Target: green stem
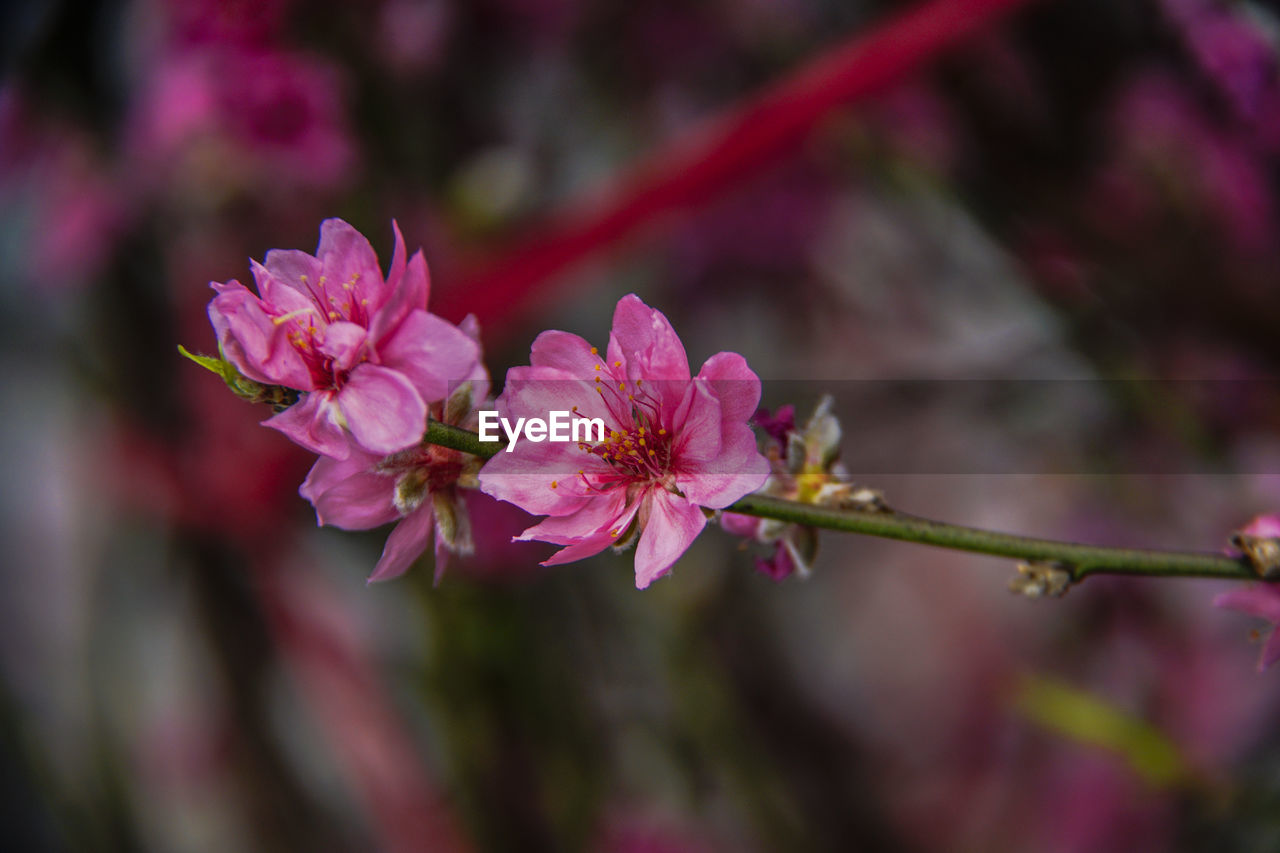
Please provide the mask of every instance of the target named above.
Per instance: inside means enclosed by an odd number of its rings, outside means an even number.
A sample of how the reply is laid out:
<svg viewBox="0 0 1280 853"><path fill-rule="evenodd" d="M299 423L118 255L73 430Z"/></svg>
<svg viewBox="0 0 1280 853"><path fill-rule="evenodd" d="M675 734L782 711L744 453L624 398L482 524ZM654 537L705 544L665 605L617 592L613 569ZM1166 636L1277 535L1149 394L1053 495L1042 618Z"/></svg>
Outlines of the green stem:
<svg viewBox="0 0 1280 853"><path fill-rule="evenodd" d="M1029 561L1059 562L1075 582L1094 574L1141 575L1214 578L1236 580L1259 580L1245 558L1209 553L1112 548L1021 536L940 522L886 510L864 510L820 506L763 495L748 495L728 507L726 511L834 530L850 532ZM424 441L487 458L502 450L503 443L481 442L475 432L432 421Z"/></svg>
<svg viewBox="0 0 1280 853"><path fill-rule="evenodd" d="M505 447L505 441L493 442L482 442L478 434L469 430L437 421L430 420L423 441L489 459Z"/></svg>
<svg viewBox="0 0 1280 853"><path fill-rule="evenodd" d="M817 506L761 495L748 495L729 507L727 511L797 523L815 527L857 533L1024 560L1062 563L1076 582L1091 574L1109 574L1201 577L1256 581L1258 577L1244 559L1209 553L1144 550L1095 546L1022 536L939 522L891 511L856 510Z"/></svg>

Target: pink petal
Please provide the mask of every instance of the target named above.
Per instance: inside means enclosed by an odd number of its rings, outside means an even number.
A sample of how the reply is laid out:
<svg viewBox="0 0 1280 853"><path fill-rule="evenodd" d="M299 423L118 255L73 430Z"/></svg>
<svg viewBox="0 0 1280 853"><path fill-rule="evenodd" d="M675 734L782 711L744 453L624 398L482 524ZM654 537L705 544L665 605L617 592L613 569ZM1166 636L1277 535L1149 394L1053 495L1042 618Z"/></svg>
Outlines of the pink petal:
<svg viewBox="0 0 1280 853"><path fill-rule="evenodd" d="M673 449L679 466L684 467L714 459L721 451L722 416L719 401L715 399L709 387L702 383L689 383L686 387L684 397L671 419L670 429L674 432L676 439Z"/></svg>
<svg viewBox="0 0 1280 853"><path fill-rule="evenodd" d="M579 336L563 331L550 330L540 333L533 343L530 355L531 366L552 368L564 371L568 376L583 377L592 377L596 365L602 361L598 355L591 352L591 345Z"/></svg>
<svg viewBox="0 0 1280 853"><path fill-rule="evenodd" d="M354 283L353 292L357 299L368 298L371 310L375 311L385 303L389 295L380 270L376 254L367 239L345 221L335 218L326 220L321 225L321 236L316 254L329 287L337 287L346 282Z"/></svg>
<svg viewBox="0 0 1280 853"><path fill-rule="evenodd" d="M768 559L757 558L755 562L757 570L776 581L780 581L796 572L796 563L785 541L777 543L773 556Z"/></svg>
<svg viewBox="0 0 1280 853"><path fill-rule="evenodd" d="M369 529L397 520L399 514L392 502L395 480L388 476L372 473L377 457L355 450L345 461L323 456L316 461L299 490L301 496L311 502L316 511L318 524L335 526L349 530Z"/></svg>
<svg viewBox="0 0 1280 853"><path fill-rule="evenodd" d="M719 454L712 460L677 471L676 483L689 501L700 506L719 509L728 506L740 498L762 487L768 478L770 471L768 460L758 451L755 436L744 422L727 429Z"/></svg>
<svg viewBox="0 0 1280 853"><path fill-rule="evenodd" d="M754 539L757 535L762 522L760 518L729 512L724 512L719 517L720 526L732 535Z"/></svg>
<svg viewBox="0 0 1280 853"><path fill-rule="evenodd" d="M683 554L705 525L707 519L697 506L663 489L654 489L651 494L650 513L636 550L635 564L637 589L644 589L658 577L666 573L675 561Z"/></svg>
<svg viewBox="0 0 1280 853"><path fill-rule="evenodd" d="M611 339L615 340L625 359L629 379L640 378L647 382L661 380L685 381L690 378L687 356L683 345L665 316L660 312L647 306L634 293L620 299L614 313Z"/></svg>
<svg viewBox="0 0 1280 853"><path fill-rule="evenodd" d="M334 419L333 393L326 391L314 391L309 393L298 403L262 422L262 425L276 429L301 446L316 453L343 460L350 454L350 440Z"/></svg>
<svg viewBox="0 0 1280 853"><path fill-rule="evenodd" d="M268 305L276 318L285 315L293 315L296 325L305 326L313 322L315 317L321 317L315 302L309 291L281 281L260 264L251 259L250 264L259 291L262 295L264 305Z"/></svg>
<svg viewBox="0 0 1280 853"><path fill-rule="evenodd" d="M586 418L602 418L607 429L618 427L619 419L610 410L596 389L594 381L555 368L530 366L508 369L503 392L497 402L498 411L513 421L519 417L534 417L547 418L551 411L572 411L577 406L577 415Z"/></svg>
<svg viewBox="0 0 1280 853"><path fill-rule="evenodd" d="M1258 666L1259 672L1268 668L1280 659L1280 633L1273 629L1264 646L1261 654Z"/></svg>
<svg viewBox="0 0 1280 853"><path fill-rule="evenodd" d="M256 381L304 390L315 387L309 370L299 354L287 340L288 325L275 323L265 310L261 301L239 282L230 282L222 286L208 308L208 314L225 357L245 376Z"/></svg>
<svg viewBox="0 0 1280 853"><path fill-rule="evenodd" d="M433 585L438 587L448 566L451 552L448 545L437 529L435 533Z"/></svg>
<svg viewBox="0 0 1280 853"><path fill-rule="evenodd" d="M625 489L615 489L610 492L584 501L578 510L570 514L548 517L516 537L516 541L538 540L560 545L569 545L600 532L610 534L610 539L615 538L614 530L622 531L629 523L639 507L639 500L627 506Z"/></svg>
<svg viewBox="0 0 1280 853"><path fill-rule="evenodd" d="M560 480L569 480L576 475L565 449L573 446L546 442L534 445L522 441L515 452L500 452L486 463L479 473L480 488L483 492L498 499L514 504L531 513L541 515L563 516L576 512L589 500L576 491L559 487ZM551 485L553 481L558 483L554 489Z"/></svg>
<svg viewBox="0 0 1280 853"><path fill-rule="evenodd" d="M380 558L367 582L371 583L389 580L402 575L425 550L430 542L434 524L434 515L431 502L427 501L398 524L389 535Z"/></svg>
<svg viewBox="0 0 1280 853"><path fill-rule="evenodd" d="M491 391L490 377L481 357L478 356L472 367L470 374L461 381L472 381L472 398L478 402L487 399ZM477 344L477 353L482 351L480 344L480 330L478 321L474 314L468 314L458 325L459 330Z"/></svg>
<svg viewBox="0 0 1280 853"><path fill-rule="evenodd" d="M318 287L319 278L323 273L321 264L315 257L300 250L289 250L275 249L267 252L260 273L258 265L251 261L260 292L267 301L274 303L286 297L282 292L287 289L299 294L305 294L308 299L313 298L311 287Z"/></svg>
<svg viewBox="0 0 1280 853"><path fill-rule="evenodd" d="M397 333L402 323L415 311L426 311L429 287L427 266L423 254L419 250L411 258L403 274L398 278L394 287L388 285L386 300L370 319L370 336L375 341L381 342L390 335Z"/></svg>
<svg viewBox="0 0 1280 853"><path fill-rule="evenodd" d="M1280 515L1272 514L1266 514L1255 517L1245 527L1241 528L1239 532L1246 535L1262 538L1280 538Z"/></svg>
<svg viewBox="0 0 1280 853"><path fill-rule="evenodd" d="M433 402L444 399L453 385L473 374L479 357L477 344L454 325L423 310L413 310L392 336L379 345L378 354L380 363L404 376L424 402Z"/></svg>
<svg viewBox="0 0 1280 853"><path fill-rule="evenodd" d="M405 271L405 262L406 250L403 236L397 222L393 219L392 224L394 239L393 253L390 265L385 281L389 291L395 292ZM426 300L424 297L423 303L420 307L426 308Z"/></svg>
<svg viewBox="0 0 1280 853"><path fill-rule="evenodd" d="M598 531L590 535L577 540L556 552L547 559L541 562L541 566L553 566L573 562L596 555L612 544L615 539L606 531Z"/></svg>
<svg viewBox="0 0 1280 853"><path fill-rule="evenodd" d="M328 324L324 332L324 340L318 346L319 352L333 359L335 368L339 370L348 370L363 357L366 331L362 326L351 322L341 321Z"/></svg>
<svg viewBox="0 0 1280 853"><path fill-rule="evenodd" d="M1259 584L1251 586L1233 589L1225 593L1220 594L1213 599L1214 606L1239 611L1268 621L1274 624L1280 623L1280 590L1271 584Z"/></svg>
<svg viewBox="0 0 1280 853"><path fill-rule="evenodd" d="M359 445L372 452L387 455L419 443L426 429L427 406L408 380L399 372L366 362L356 366L347 382L336 395L335 401L342 413L348 430Z"/></svg>
<svg viewBox="0 0 1280 853"><path fill-rule="evenodd" d="M723 417L726 421L745 422L756 412L761 396L761 384L759 378L749 367L744 357L737 353L723 351L713 356L704 363L698 377L709 382L715 395L719 400Z"/></svg>

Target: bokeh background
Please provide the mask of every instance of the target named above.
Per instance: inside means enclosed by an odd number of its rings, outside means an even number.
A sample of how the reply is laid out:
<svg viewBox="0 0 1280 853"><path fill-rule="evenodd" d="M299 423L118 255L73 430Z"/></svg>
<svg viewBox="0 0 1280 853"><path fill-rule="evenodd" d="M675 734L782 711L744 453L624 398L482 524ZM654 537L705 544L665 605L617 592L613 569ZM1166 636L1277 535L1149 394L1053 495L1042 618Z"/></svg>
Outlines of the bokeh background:
<svg viewBox="0 0 1280 853"><path fill-rule="evenodd" d="M1008 562L850 536L825 534L812 578L774 583L725 532L710 528L664 580L637 594L628 555L541 570L539 546L506 543L522 514L476 498L478 551L433 588L429 563L393 583L365 586L385 534L320 530L296 490L310 460L175 348L212 351L207 282L239 278L271 247L312 249L322 218L347 218L389 259L393 217L433 267L433 309L454 320L477 312L494 379L524 360L538 330L558 327L604 342L615 300L632 291L670 316L696 364L722 348L742 352L765 380L766 403L810 409L823 391L835 395L850 471L904 510L963 523L1106 544L1213 550L1255 513L1280 510L1280 280L1280 89L1276 3L1199 0L946 0L918 5L867 0L363 0L92 0L5 4L0 92L0 544L0 846L12 851L717 850L1063 851L1270 850L1280 848L1280 695L1275 674L1256 674L1251 619L1210 606L1220 582L1093 579L1058 602L1011 597Z"/></svg>

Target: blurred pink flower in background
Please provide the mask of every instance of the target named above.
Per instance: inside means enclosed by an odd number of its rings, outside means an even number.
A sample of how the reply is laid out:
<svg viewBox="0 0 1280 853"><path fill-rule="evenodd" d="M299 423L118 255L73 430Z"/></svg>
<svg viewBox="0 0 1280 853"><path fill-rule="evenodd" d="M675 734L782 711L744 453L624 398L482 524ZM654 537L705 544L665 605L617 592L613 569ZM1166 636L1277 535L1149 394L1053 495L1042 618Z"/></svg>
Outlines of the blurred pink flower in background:
<svg viewBox="0 0 1280 853"><path fill-rule="evenodd" d="M293 4L293 0L158 0L158 12L164 16L173 38L192 43L216 42L258 43L278 34L283 27Z"/></svg>
<svg viewBox="0 0 1280 853"><path fill-rule="evenodd" d="M1262 583L1250 586L1234 588L1215 597L1213 602L1215 606L1238 611L1267 621L1271 626L1263 647L1258 664L1259 671L1265 670L1280 659L1280 633L1275 628L1280 625L1280 586L1274 583ZM1238 536L1250 539L1265 540L1280 538L1280 515L1259 515L1238 532ZM1249 549L1249 543L1241 546Z"/></svg>
<svg viewBox="0 0 1280 853"><path fill-rule="evenodd" d="M1280 144L1280 70L1276 58L1276 34L1263 18L1250 12L1246 4L1215 2L1211 0L1164 0L1165 13L1178 31L1191 55L1209 81L1215 85L1223 98L1239 120L1256 131L1260 143L1273 152Z"/></svg>
<svg viewBox="0 0 1280 853"><path fill-rule="evenodd" d="M606 430L604 442L522 442L493 458L479 474L484 492L550 518L525 531L522 537L567 546L543 564L554 565L588 557L611 545L619 547L639 538L636 554L636 586L643 589L669 569L706 524L702 507L722 508L764 484L769 468L747 423L760 398L760 381L738 353L720 353L707 360L697 377L691 377L685 349L664 315L629 294L617 304L606 359L578 335L557 331L542 332L532 345L531 366L511 368L498 408L505 418L548 417L548 412L571 410L580 417L602 419Z"/></svg>
<svg viewBox="0 0 1280 853"><path fill-rule="evenodd" d="M1245 253L1261 251L1270 245L1275 222L1265 169L1249 145L1211 123L1175 81L1160 73L1141 73L1116 95L1112 114L1113 156L1090 193L1090 204L1098 219L1119 238L1155 226L1155 217L1174 205L1204 216L1219 238Z"/></svg>
<svg viewBox="0 0 1280 853"><path fill-rule="evenodd" d="M426 263L419 251L406 263L403 239L397 226L395 251L385 281L370 243L346 222L334 218L323 222L316 257L297 250L268 251L264 264L251 264L261 298L236 281L211 284L217 293L208 310L224 356L251 380L309 392L301 401L264 422L312 451L342 459L349 454L348 436L369 453L387 455L418 443L426 428L427 404L445 398L451 382L472 376L478 359L478 344L462 330L426 311L429 288Z"/></svg>
<svg viewBox="0 0 1280 853"><path fill-rule="evenodd" d="M256 182L284 183L311 189L336 189L355 175L356 151L347 128L342 92L343 84L338 69L316 58L271 47L247 47L217 44L202 50L170 52L159 59L133 113L129 137L138 168L160 186L173 178L182 186L217 197L232 189L254 191Z"/></svg>
<svg viewBox="0 0 1280 853"><path fill-rule="evenodd" d="M37 290L54 290L87 284L110 257L116 241L127 222L129 202L107 164L102 161L90 137L79 128L40 114L33 103L13 86L0 90L0 220L23 236L16 243L23 251L10 253L2 267Z"/></svg>

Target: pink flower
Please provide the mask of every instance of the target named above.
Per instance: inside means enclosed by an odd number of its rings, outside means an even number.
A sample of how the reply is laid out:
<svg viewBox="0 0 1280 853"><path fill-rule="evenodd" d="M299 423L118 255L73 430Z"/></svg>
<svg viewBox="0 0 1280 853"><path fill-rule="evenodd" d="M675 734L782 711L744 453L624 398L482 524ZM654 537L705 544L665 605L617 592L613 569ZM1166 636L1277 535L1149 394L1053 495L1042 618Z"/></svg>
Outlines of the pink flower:
<svg viewBox="0 0 1280 853"><path fill-rule="evenodd" d="M1255 517L1245 526L1239 530L1236 534L1257 538L1280 538L1280 514L1264 514Z"/></svg>
<svg viewBox="0 0 1280 853"><path fill-rule="evenodd" d="M129 147L144 177L213 199L238 191L261 193L265 187L332 189L348 182L358 167L358 153L347 124L341 70L316 57L259 46L209 44L202 49L169 51L151 68L141 96L129 119Z"/></svg>
<svg viewBox="0 0 1280 853"><path fill-rule="evenodd" d="M309 392L296 404L264 422L314 452L341 459L349 454L349 437L366 452L382 457L417 444L425 431L428 404L446 397L450 382L470 377L478 360L478 345L464 331L425 311L429 287L426 265L419 251L406 264L403 238L394 223L396 244L389 273L384 280L375 253L365 238L341 219L324 221L316 257L294 250L268 251L264 264L251 263L260 297L236 281L211 284L217 293L208 310L224 356L249 379Z"/></svg>
<svg viewBox="0 0 1280 853"><path fill-rule="evenodd" d="M747 422L760 399L760 381L739 354L722 352L707 360L697 377L691 377L685 349L665 317L630 294L617 304L606 358L579 336L559 331L544 332L533 343L530 366L511 369L497 409L507 419L530 417L547 419L552 411L570 411L582 418L600 418L606 429L603 441L516 443L510 452L500 452L483 467L479 478L482 491L547 518L518 537L566 546L543 564L554 565L588 557L611 545L620 548L638 539L635 562L637 588L644 588L668 570L706 524L702 507L723 508L762 485L770 471Z"/></svg>
<svg viewBox="0 0 1280 853"><path fill-rule="evenodd" d="M380 558L368 580L372 582L392 579L404 573L435 539L435 572L437 581L445 571L448 551L469 553L472 548L468 517L454 489L470 460L466 454L433 445L419 445L384 458L354 448L346 459L319 457L300 489L300 494L315 506L318 523L350 530L368 530L394 521L399 522L389 535Z"/></svg>
<svg viewBox="0 0 1280 853"><path fill-rule="evenodd" d="M1280 660L1280 632L1275 631L1275 626L1280 624L1280 588L1269 582L1248 587L1235 589L1217 596L1212 600L1215 606L1234 610L1264 619L1272 624L1272 629L1263 647L1258 666L1260 672Z"/></svg>
<svg viewBox="0 0 1280 853"><path fill-rule="evenodd" d="M468 511L461 488L475 487L480 458L435 445L420 443L384 457L355 448L343 459L323 456L315 463L299 491L315 507L318 523L350 530L369 529L398 520L368 581L390 580L404 573L435 538L435 578L438 583L446 568L449 552L472 555L474 546ZM472 400L485 398L489 389L488 375L478 358L463 382L454 389L447 401L430 406L430 415L437 420L469 428L477 425ZM472 339L479 338L475 320L469 317L461 326Z"/></svg>

